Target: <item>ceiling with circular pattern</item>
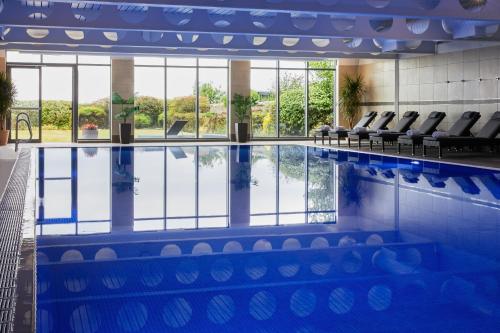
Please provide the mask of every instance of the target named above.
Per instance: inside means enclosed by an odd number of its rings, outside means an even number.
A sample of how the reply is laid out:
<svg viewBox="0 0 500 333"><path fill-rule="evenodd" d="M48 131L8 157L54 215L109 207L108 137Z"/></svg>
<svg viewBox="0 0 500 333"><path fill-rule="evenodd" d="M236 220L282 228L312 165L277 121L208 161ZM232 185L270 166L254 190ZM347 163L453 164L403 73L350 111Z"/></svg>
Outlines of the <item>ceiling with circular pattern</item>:
<svg viewBox="0 0 500 333"><path fill-rule="evenodd" d="M306 57L341 57L396 58L404 54L431 54L436 52L436 46L443 43L500 42L500 2L491 0L275 0L241 0L235 1L207 0L78 0L0 0L0 37L6 47L12 49L64 51L69 47L88 52L120 52L163 53L174 50L187 54L201 53L219 55Z"/></svg>

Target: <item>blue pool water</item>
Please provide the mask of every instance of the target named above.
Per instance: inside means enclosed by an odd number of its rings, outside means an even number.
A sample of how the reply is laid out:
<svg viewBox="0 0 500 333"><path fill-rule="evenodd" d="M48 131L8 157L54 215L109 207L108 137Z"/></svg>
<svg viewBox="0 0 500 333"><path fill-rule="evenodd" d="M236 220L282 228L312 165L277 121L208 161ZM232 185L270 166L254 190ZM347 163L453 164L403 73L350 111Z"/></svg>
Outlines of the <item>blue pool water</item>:
<svg viewBox="0 0 500 333"><path fill-rule="evenodd" d="M500 171L293 145L276 146L244 146L40 148L37 157L37 332L218 332L299 333L332 332L500 332Z"/></svg>

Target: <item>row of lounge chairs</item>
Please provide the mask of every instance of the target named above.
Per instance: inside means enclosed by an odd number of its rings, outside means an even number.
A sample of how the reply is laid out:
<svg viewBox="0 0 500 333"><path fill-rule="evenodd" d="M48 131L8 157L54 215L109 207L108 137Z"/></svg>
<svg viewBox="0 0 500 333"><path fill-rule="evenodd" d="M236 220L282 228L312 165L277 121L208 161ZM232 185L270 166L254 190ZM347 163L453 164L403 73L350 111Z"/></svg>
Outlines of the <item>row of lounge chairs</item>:
<svg viewBox="0 0 500 333"><path fill-rule="evenodd" d="M324 137L328 137L330 145L332 139L336 139L339 146L341 139L346 139L350 148L352 139L358 142L358 148L361 148L361 141L368 140L372 151L374 144L380 144L384 152L386 143L392 144L397 143L397 152L401 154L401 146L407 145L411 146L412 155L415 155L416 147L421 146L424 157L429 147L437 148L439 159L443 154L443 148L486 147L493 149L500 147L500 139L495 138L500 134L500 111L496 111L475 137L471 135L471 129L481 116L479 112L471 111L464 112L460 118L445 132L436 130L438 126L447 115L443 112L432 111L425 121L416 129L412 130L411 126L420 115L415 111L407 111L392 129L385 128L392 120L396 114L390 111L383 112L377 121L371 127L370 125L376 118L377 112L370 111L364 114L352 130L341 128L336 128L332 130L319 130L314 133L314 142L320 135L324 144Z"/></svg>

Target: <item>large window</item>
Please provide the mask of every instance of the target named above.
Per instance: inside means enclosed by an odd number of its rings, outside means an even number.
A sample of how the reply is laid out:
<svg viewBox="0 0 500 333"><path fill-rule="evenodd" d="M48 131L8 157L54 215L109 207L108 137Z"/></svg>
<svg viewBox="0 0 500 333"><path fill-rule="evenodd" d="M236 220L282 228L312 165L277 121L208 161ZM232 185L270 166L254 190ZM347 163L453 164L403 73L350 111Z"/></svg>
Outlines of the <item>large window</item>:
<svg viewBox="0 0 500 333"><path fill-rule="evenodd" d="M334 103L334 60L309 61L287 61L253 60L251 64L251 87L254 104L252 108L252 128L254 137L296 137L307 136L311 130L323 124L329 124L333 121Z"/></svg>
<svg viewBox="0 0 500 333"><path fill-rule="evenodd" d="M110 106L111 84L111 75L110 58L101 56L79 56L78 75L78 138L88 140L97 139L110 140ZM91 129L97 129L97 133Z"/></svg>
<svg viewBox="0 0 500 333"><path fill-rule="evenodd" d="M139 112L135 116L135 139L166 138L227 138L227 123L228 59L166 58L155 58L135 57L135 90L137 94L136 104L139 108Z"/></svg>
<svg viewBox="0 0 500 333"><path fill-rule="evenodd" d="M277 112L276 108L277 76L276 61L262 60L251 60L251 90L253 102L252 111L252 128L254 137L277 137L277 132L276 122Z"/></svg>
<svg viewBox="0 0 500 333"><path fill-rule="evenodd" d="M20 112L28 112L33 130L33 140L47 142L69 142L78 139L110 139L110 133L109 129L110 121L109 103L111 92L111 84L110 57L99 55L82 55L58 53L50 54L27 53L14 51L7 51L7 61L10 74L18 90L18 101L13 109L13 128L16 114ZM29 134L26 126L21 126L18 134L20 138L27 139Z"/></svg>
<svg viewBox="0 0 500 333"><path fill-rule="evenodd" d="M135 114L134 118L135 128L134 138L163 138L165 133L164 118L165 105L164 101L165 95L165 68L157 66L149 66L152 64L157 64L159 59L161 65L164 58L139 58L139 60L134 68L134 78L135 82L134 89L136 95L135 104L140 107L140 112Z"/></svg>

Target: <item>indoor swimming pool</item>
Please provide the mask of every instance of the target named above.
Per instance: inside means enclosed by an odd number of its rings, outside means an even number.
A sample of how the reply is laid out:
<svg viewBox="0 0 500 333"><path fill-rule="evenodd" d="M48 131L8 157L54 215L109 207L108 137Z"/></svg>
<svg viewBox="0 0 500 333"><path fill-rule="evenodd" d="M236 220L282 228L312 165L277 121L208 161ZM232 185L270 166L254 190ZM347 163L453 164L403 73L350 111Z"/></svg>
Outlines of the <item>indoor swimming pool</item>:
<svg viewBox="0 0 500 333"><path fill-rule="evenodd" d="M366 332L498 332L500 325L500 170L478 168L298 145L201 145L169 147L160 146L61 148L39 148L32 160L36 170L37 300L37 333L183 332L329 333Z"/></svg>

